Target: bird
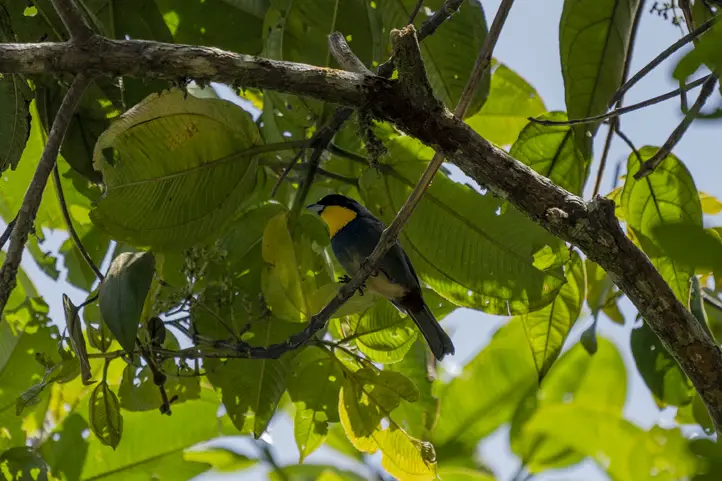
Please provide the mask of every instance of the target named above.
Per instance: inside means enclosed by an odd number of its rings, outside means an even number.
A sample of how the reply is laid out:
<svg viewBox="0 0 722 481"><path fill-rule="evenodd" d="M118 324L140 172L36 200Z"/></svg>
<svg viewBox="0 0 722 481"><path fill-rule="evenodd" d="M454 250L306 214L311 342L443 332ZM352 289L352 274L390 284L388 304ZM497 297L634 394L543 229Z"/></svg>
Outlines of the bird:
<svg viewBox="0 0 722 481"><path fill-rule="evenodd" d="M383 257L378 268L367 280L365 285L372 291L391 301L394 306L411 317L422 334L436 359L440 361L448 354L452 355L456 352L452 341L440 325L424 300L419 279L407 255L399 243L395 242ZM329 194L306 208L319 215L329 229L332 251L347 274L353 276L359 271L364 260L370 256L385 229L385 224L359 202L340 194ZM346 276L340 280L347 282L350 278Z"/></svg>

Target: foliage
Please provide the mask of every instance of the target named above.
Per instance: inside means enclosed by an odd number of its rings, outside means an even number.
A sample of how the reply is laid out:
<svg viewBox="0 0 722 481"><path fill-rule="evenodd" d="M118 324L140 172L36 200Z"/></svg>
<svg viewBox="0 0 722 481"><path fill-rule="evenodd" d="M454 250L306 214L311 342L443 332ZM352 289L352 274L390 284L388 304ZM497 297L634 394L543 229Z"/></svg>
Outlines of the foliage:
<svg viewBox="0 0 722 481"><path fill-rule="evenodd" d="M335 295L342 270L332 254L325 225L302 207L333 191L358 199L386 224L392 221L435 152L431 148L361 111L353 114L320 157L319 170L308 179L309 140L328 123L338 106L279 92L133 78L94 80L74 114L58 160L59 181L44 193L27 252L51 281L62 277L79 290L62 293L35 287L48 284L21 271L0 323L0 471L5 479L185 480L207 471L235 473L264 463L275 480L359 480L373 467L401 480L492 481L496 477L474 456L479 444L504 425L509 426L509 448L521 461L520 478L593 460L613 480L719 479L719 447L707 439L691 441L678 428L640 427L623 417L629 373L615 343L595 335L598 322L626 323L618 304L623 295L609 274L482 186L464 185L454 170L443 166L399 237L423 285L423 298L440 321L461 307L508 318L464 366L434 362L412 319L369 291L353 296L314 339L272 358L258 357L252 347L286 346ZM625 76L639 0L565 0L559 26L560 56L567 112L549 111L531 83L497 58L474 93L465 121L477 133L553 183L579 196L584 192L595 156L591 146L600 122L570 125L563 122L605 113ZM82 1L90 25L103 36L206 45L269 58L338 68L327 47L327 33L340 30L360 59L373 70L390 56L389 32L406 24L417 0L181 0ZM659 148L647 146L630 152L623 185L610 193L628 235L640 247L705 330L722 342L722 227L714 227L722 202L698 190L684 162L670 152L652 174L638 181L633 175ZM20 209L70 77L0 75L0 216L8 224ZM488 33L483 2L468 2L419 47L434 94L451 111L458 102ZM642 320L626 331L636 367L659 407L675 406L678 422L713 430L705 408L676 361ZM65 41L64 25L48 0L0 1L0 42ZM679 62L673 76L681 83L702 67L720 73L719 21ZM270 424L286 413L291 417L299 464L278 466L266 441ZM306 462L323 447L345 455L358 469L348 471ZM239 434L254 442L260 453L248 456L212 439ZM48 232L69 231L65 210L81 243L67 237L56 250L43 243ZM414 21L418 29L449 2L426 0ZM695 0L695 19L707 19L714 12ZM577 343L572 329L589 318L592 324ZM62 305L63 319L49 319L49 305ZM98 280L85 257L104 267ZM386 153L369 163L369 150Z"/></svg>

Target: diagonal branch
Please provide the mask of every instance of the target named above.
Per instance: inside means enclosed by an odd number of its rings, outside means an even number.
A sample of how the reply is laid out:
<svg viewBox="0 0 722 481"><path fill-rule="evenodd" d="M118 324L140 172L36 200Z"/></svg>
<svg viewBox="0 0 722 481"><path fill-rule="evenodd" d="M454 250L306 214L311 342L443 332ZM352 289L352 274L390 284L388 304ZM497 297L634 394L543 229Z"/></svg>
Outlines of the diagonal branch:
<svg viewBox="0 0 722 481"><path fill-rule="evenodd" d="M16 284L16 278L25 245L33 226L48 179L55 165L60 148L73 115L87 87L91 81L90 77L84 74L79 74L75 78L64 98L54 120L44 149L32 180L26 192L11 235L7 255L0 271L0 313L3 312L10 295Z"/></svg>

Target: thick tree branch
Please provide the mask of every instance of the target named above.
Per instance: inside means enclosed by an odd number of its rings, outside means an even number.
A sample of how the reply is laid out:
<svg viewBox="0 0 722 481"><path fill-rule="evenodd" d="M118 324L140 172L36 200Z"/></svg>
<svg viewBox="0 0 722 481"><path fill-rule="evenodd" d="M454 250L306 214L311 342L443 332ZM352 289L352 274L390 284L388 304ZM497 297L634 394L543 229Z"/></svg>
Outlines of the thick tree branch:
<svg viewBox="0 0 722 481"><path fill-rule="evenodd" d="M7 255L0 271L0 313L3 312L10 295L16 284L16 278L25 245L32 229L47 181L55 165L60 148L75 110L91 80L89 76L80 73L75 78L63 100L54 120L44 149L32 180L26 192L11 235Z"/></svg>
<svg viewBox="0 0 722 481"><path fill-rule="evenodd" d="M438 103L407 97L407 91L398 82L346 72L234 54L215 49L143 42L115 41L94 38L82 51L70 44L0 45L0 72L15 73L91 72L114 76L125 75L160 78L199 78L305 95L351 107L364 108L377 117L391 122L432 148L440 150L467 175L508 201L535 222L562 239L578 247L590 258L606 270L614 281L633 303L686 373L703 399L720 433L722 425L722 352L677 298L646 256L626 237L614 215L614 203L599 197L588 203L558 186L482 138L462 121ZM345 284L334 300L312 319L308 328L285 342L264 348L235 345L226 346L221 357L275 357L308 341L326 322L346 298L353 294L355 285ZM183 357L209 357L198 348L176 354Z"/></svg>

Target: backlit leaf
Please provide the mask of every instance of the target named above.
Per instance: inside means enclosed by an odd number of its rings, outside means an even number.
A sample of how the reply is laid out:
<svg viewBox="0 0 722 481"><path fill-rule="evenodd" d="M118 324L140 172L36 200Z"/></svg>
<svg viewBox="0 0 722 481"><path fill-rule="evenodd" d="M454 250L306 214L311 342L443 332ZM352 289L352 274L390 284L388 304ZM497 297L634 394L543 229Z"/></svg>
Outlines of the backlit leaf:
<svg viewBox="0 0 722 481"><path fill-rule="evenodd" d="M442 296L457 305L481 310L488 313L508 315L519 314L543 307L553 299L564 281L561 265L567 253L561 242L534 224L514 208L489 195L481 195L466 186L453 182L439 172L400 236L400 241L421 279ZM419 162L404 162L387 166L381 175L374 168L366 169L360 181L361 191L365 206L383 220L389 223L405 201L425 166Z"/></svg>
<svg viewBox="0 0 722 481"><path fill-rule="evenodd" d="M91 369L88 358L87 350L77 307L75 306L67 295L63 294L63 302L67 331L74 352L80 363L80 367L83 383L88 384L92 377Z"/></svg>
<svg viewBox="0 0 722 481"><path fill-rule="evenodd" d="M565 0L560 23L560 50L562 70L564 81L567 111L570 119L578 119L596 115L606 112L608 103L614 93L621 84L625 60L629 46L633 20L639 4L639 0ZM590 158L591 144L588 132L593 136L597 129L599 123L591 123L575 126L576 141L586 158Z"/></svg>
<svg viewBox="0 0 722 481"><path fill-rule="evenodd" d="M523 129L510 149L510 155L551 180L556 184L576 194L580 194L586 174L585 159L574 140L574 133L571 127L566 125L552 125L548 126L533 122L529 122ZM552 112L538 117L543 120L563 121L567 119L566 114L559 112Z"/></svg>
<svg viewBox="0 0 722 481"><path fill-rule="evenodd" d="M586 279L587 279L586 300L587 304L590 309L595 320L598 318L599 312L603 312L612 320L620 324L624 324L624 319L618 306L617 302L620 292L607 273L597 264L589 259L585 259Z"/></svg>
<svg viewBox="0 0 722 481"><path fill-rule="evenodd" d="M300 454L300 462L322 445L328 433L329 423L339 422L338 411L338 405L339 393L344 380L344 373L339 363L330 352L316 347L308 347L299 353L292 361L292 366L287 379L287 388L296 409L294 420L294 435Z"/></svg>
<svg viewBox="0 0 722 481"><path fill-rule="evenodd" d="M102 173L107 191L90 215L93 222L117 239L130 244L163 248L182 249L206 238L227 223L252 190L256 179L254 153L247 151L260 142L257 129L248 113L227 101L194 98L177 89L158 95L152 95L126 113L101 135L94 149L94 167Z"/></svg>
<svg viewBox="0 0 722 481"><path fill-rule="evenodd" d="M471 73L478 53L486 37L487 30L483 8L481 2L463 2L457 13L453 16L454 21L448 22L420 44L420 48L425 68L436 98L443 102L452 111L459 101L465 85ZM399 29L406 26L411 12L418 2L413 0L378 1L378 8L382 20L386 42L392 29ZM489 75L487 74L477 88L467 114L469 117L479 111L489 92ZM444 4L443 0L427 0L414 21L417 31L425 21Z"/></svg>
<svg viewBox="0 0 722 481"><path fill-rule="evenodd" d="M117 397L104 380L95 387L90 397L89 425L95 435L100 442L115 449L120 442L123 430L123 418L120 412L120 404Z"/></svg>
<svg viewBox="0 0 722 481"><path fill-rule="evenodd" d="M498 64L492 73L490 91L487 99L480 111L471 117L467 118L466 122L478 133L487 140L501 146L509 145L515 142L519 134L528 123L528 118L538 116L546 111L544 103L534 88L524 79L504 64Z"/></svg>
<svg viewBox="0 0 722 481"><path fill-rule="evenodd" d="M518 403L530 388L538 383L538 374L529 349L523 325L520 319L516 318L496 332L488 345L471 361L465 367L462 373L440 389L438 395L441 400L441 410L438 423L434 429L431 440L441 450L443 444L449 444L459 449L463 446L475 446L479 441L504 423L510 420ZM483 390L479 390L480 385L485 386Z"/></svg>
<svg viewBox="0 0 722 481"><path fill-rule="evenodd" d="M628 174L625 181L622 200L625 211L625 217L628 227L654 265L670 286L679 300L686 304L688 300L690 276L694 274L694 266L668 257L658 244L656 229L663 225L683 222L702 227L702 211L698 193L691 175L683 163L673 155L668 155L650 175L638 181L632 175L639 170L640 162L634 153L629 156L627 170ZM647 146L639 150L642 162L651 157L658 149Z"/></svg>
<svg viewBox="0 0 722 481"><path fill-rule="evenodd" d="M30 447L16 447L0 453L0 473L3 473L3 479L14 481L48 481L48 466L44 460Z"/></svg>
<svg viewBox="0 0 722 481"><path fill-rule="evenodd" d="M679 406L688 404L692 399L695 390L687 377L676 361L666 349L657 336L645 322L638 328L631 331L631 349L639 372L652 393L661 407L668 405Z"/></svg>
<svg viewBox="0 0 722 481"><path fill-rule="evenodd" d="M222 447L207 447L203 449L198 449L186 450L183 454L183 460L207 464L216 470L222 472L238 471L249 468L257 463L257 460L249 458L230 449Z"/></svg>
<svg viewBox="0 0 722 481"><path fill-rule="evenodd" d="M580 314L585 292L586 279L585 278L584 261L575 250L567 269L566 277L567 281L562 287L552 303L539 310L520 316L522 321L540 379L544 377L558 356L569 332L574 325Z"/></svg>

